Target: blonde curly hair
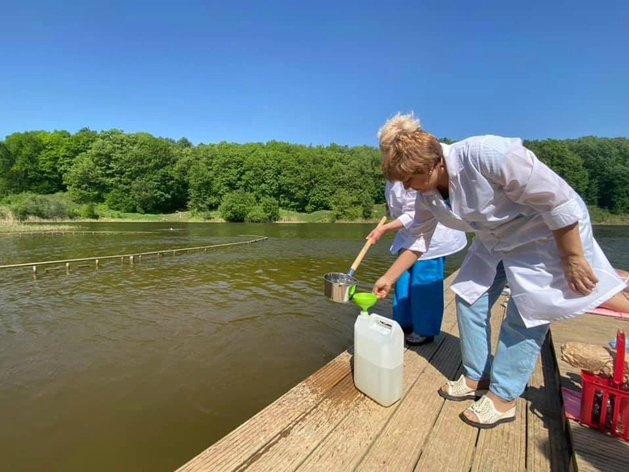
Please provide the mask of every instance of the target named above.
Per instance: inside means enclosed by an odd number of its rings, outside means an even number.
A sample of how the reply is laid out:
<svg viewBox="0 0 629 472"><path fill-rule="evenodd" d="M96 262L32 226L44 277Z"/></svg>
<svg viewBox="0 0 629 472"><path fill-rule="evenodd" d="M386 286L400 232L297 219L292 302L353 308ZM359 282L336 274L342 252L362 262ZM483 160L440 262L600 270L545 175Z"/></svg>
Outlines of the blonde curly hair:
<svg viewBox="0 0 629 472"><path fill-rule="evenodd" d="M443 159L443 152L438 140L432 135L422 129L419 121L413 113L405 114L398 113L384 123L378 132L378 136L382 158L382 171L385 178L390 181L403 181L414 174L428 172Z"/></svg>

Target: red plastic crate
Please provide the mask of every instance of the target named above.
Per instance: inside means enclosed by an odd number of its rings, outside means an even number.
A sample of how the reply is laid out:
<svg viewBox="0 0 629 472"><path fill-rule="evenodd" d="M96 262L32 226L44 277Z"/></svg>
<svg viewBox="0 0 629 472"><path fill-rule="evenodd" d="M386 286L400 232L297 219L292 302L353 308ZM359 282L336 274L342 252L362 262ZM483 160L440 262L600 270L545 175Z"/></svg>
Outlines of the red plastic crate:
<svg viewBox="0 0 629 472"><path fill-rule="evenodd" d="M620 437L629 442L629 392L615 388L611 385L611 379L590 373L585 371L581 371L582 386L581 407L580 421L593 428L610 433Z"/></svg>
<svg viewBox="0 0 629 472"><path fill-rule="evenodd" d="M612 379L581 370L582 387L580 421L591 427L622 438L629 442L629 391L620 389L624 379L625 341L624 332L618 331L616 342L616 355L614 363L614 375Z"/></svg>

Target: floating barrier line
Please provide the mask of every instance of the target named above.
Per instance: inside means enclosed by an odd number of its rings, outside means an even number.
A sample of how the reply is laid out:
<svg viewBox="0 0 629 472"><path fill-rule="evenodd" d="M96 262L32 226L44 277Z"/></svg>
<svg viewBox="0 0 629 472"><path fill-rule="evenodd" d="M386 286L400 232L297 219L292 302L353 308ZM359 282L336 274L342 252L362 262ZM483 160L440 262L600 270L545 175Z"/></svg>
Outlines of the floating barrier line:
<svg viewBox="0 0 629 472"><path fill-rule="evenodd" d="M155 251L119 255L101 256L83 258L49 261L21 263L17 264L1 265L0 269L6 269L28 267L32 267L35 271L37 266L40 266L65 263L67 268L70 263L88 261L96 261L97 265L99 260L116 259L120 259L124 262L124 258L129 258L131 262L135 256L156 255L160 255L170 253L174 255L178 252L182 252L198 250L204 250L224 247L241 245L254 243L269 239L266 237L259 237L253 240L219 244L207 246L202 246L186 248L167 249Z"/></svg>
<svg viewBox="0 0 629 472"><path fill-rule="evenodd" d="M51 235L74 234L152 234L159 233L156 231L99 231L77 230L46 230L42 231L4 231L0 232L0 235L4 236L7 235L19 235L17 236L26 235Z"/></svg>

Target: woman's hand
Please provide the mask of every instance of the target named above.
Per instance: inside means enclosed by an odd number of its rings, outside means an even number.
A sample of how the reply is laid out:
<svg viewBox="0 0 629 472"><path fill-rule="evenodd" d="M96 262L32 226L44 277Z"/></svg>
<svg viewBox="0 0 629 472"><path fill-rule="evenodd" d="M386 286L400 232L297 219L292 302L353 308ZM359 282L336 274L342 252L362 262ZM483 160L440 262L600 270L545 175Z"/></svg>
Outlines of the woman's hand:
<svg viewBox="0 0 629 472"><path fill-rule="evenodd" d="M587 260L582 256L570 256L562 259L562 263L565 276L570 288L577 293L588 295L595 289L598 279L592 270Z"/></svg>
<svg viewBox="0 0 629 472"><path fill-rule="evenodd" d="M379 299L384 299L392 289L393 283L387 276L381 276L376 282L371 292L377 295Z"/></svg>
<svg viewBox="0 0 629 472"><path fill-rule="evenodd" d="M366 239L370 239L372 243L372 245L375 245L384 234L387 230L384 226L382 226L376 228L370 232Z"/></svg>
<svg viewBox="0 0 629 472"><path fill-rule="evenodd" d="M381 299L385 298L391 290L393 286L400 276L413 265L422 254L419 252L407 249L403 249L396 260L385 274L378 279L374 285L372 292Z"/></svg>
<svg viewBox="0 0 629 472"><path fill-rule="evenodd" d="M552 231L558 248L565 277L570 288L575 292L584 295L589 295L595 289L598 279L584 256L580 236L578 222Z"/></svg>

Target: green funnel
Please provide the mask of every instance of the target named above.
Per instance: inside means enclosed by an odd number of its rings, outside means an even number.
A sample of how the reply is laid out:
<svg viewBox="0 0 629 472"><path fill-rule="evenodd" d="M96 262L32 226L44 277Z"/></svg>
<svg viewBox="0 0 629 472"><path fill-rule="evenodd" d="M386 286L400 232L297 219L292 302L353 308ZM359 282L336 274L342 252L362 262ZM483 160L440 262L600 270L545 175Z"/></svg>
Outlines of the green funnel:
<svg viewBox="0 0 629 472"><path fill-rule="evenodd" d="M353 295L353 301L360 307L362 311L367 312L369 308L375 305L378 300L378 298L375 294L366 292L358 292Z"/></svg>

